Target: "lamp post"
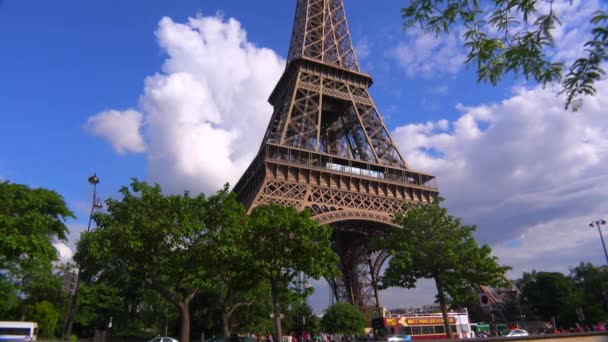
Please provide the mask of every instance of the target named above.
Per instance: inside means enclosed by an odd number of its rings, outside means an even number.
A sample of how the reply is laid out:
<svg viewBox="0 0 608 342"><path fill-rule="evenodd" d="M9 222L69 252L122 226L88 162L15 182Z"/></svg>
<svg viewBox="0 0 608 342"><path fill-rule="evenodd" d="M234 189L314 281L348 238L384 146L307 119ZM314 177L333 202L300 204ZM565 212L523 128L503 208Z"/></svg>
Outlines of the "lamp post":
<svg viewBox="0 0 608 342"><path fill-rule="evenodd" d="M96 189L97 183L98 185L100 181L96 174L94 174L88 178L88 182L93 185L93 196L91 210L90 214L87 229L87 233L88 231L89 233L92 220L92 218L95 209L101 208L101 203L99 199L97 198Z"/></svg>
<svg viewBox="0 0 608 342"><path fill-rule="evenodd" d="M298 291L301 296L303 301L300 309L301 311L302 334L305 329L306 323L306 319L305 317L306 313L305 308L307 304L307 291L310 287L310 284L308 283L307 276L303 273L305 272L300 272L298 276Z"/></svg>
<svg viewBox="0 0 608 342"><path fill-rule="evenodd" d="M606 220L602 219L598 219L600 220L593 221L588 225L593 228L595 226L597 227L600 237L605 255L607 263L608 263L608 254L601 229L602 224L603 225L606 225Z"/></svg>
<svg viewBox="0 0 608 342"><path fill-rule="evenodd" d="M74 293L68 300L68 314L65 322L63 339L66 341L70 340L74 318L76 310L79 290L81 283L81 279L80 275L81 271L81 266L79 263L76 276L77 277L75 286ZM101 202L97 196L96 189L97 183L98 185L100 181L96 174L94 174L88 178L88 182L93 186L93 195L91 209L87 228L87 232L91 231L90 230L92 221L92 217L96 209L102 208ZM88 249L84 246L83 252L86 254Z"/></svg>

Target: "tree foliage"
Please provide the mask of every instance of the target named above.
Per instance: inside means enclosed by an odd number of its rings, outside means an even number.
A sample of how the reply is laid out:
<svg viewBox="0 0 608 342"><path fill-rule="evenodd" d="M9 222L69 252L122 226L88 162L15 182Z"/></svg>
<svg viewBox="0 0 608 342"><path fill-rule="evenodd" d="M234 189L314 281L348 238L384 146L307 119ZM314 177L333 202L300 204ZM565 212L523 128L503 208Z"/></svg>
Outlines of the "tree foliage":
<svg viewBox="0 0 608 342"><path fill-rule="evenodd" d="M98 282L91 284L86 284L80 289L78 298L79 306L78 314L75 321L82 326L88 328L88 334L94 333L94 329L104 329L108 325L110 317L112 317L114 326L124 324L129 320L123 307L124 303L121 299L119 289L104 282Z"/></svg>
<svg viewBox="0 0 608 342"><path fill-rule="evenodd" d="M58 258L57 251L53 245L54 241L66 241L67 228L64 220L75 217L67 207L63 198L57 192L41 188L34 189L22 184L14 184L0 181L0 314L6 318L19 319L28 315L33 307L38 310L49 309L49 305L62 306L65 297L60 293L61 279L54 271L53 264ZM54 332L47 329L44 333L51 337ZM40 306L43 301L47 302Z"/></svg>
<svg viewBox="0 0 608 342"><path fill-rule="evenodd" d="M267 304L260 291L271 292L279 305L294 294L287 289L299 270L315 278L333 274L337 259L331 247L331 229L313 222L309 213L298 213L295 209L272 205L255 209L250 218L227 187L213 196L163 195L160 186L134 180L129 188L121 188L122 200L106 200L107 212L95 215L98 228L84 235L78 245L76 259L82 266L83 279L93 289L103 283L114 289L101 287L91 293L91 299L113 293L128 307L145 307L155 311L160 308L146 306L151 290L178 309L181 317L181 341L187 342L190 335L190 303L204 303L209 307L202 309L197 306L195 325L204 331L215 332L219 321L222 334L229 335L232 329L243 329L255 321L265 324L268 319L248 318L249 313L261 314ZM230 320L236 313L240 321L232 325ZM99 320L93 314L90 320ZM268 310L262 314L268 318Z"/></svg>
<svg viewBox="0 0 608 342"><path fill-rule="evenodd" d="M51 262L57 260L57 252L53 245L54 240L65 241L68 229L65 224L65 220L74 217L73 213L68 209L63 198L56 192L41 188L33 189L25 185L8 183L10 182L0 182L0 270L18 271L33 264L50 266Z"/></svg>
<svg viewBox="0 0 608 342"><path fill-rule="evenodd" d="M282 338L281 323L281 299L289 294L286 290L295 280L300 271L313 278L328 277L335 275L338 258L332 249L331 240L332 231L330 227L319 224L311 219L311 213L307 210L299 212L293 207L287 207L275 204L270 205L257 207L252 211L249 235L251 251L255 258L253 266L262 278L266 280L270 285L274 309L275 327L278 340Z"/></svg>
<svg viewBox="0 0 608 342"><path fill-rule="evenodd" d="M334 334L353 335L360 335L364 333L364 329L366 325L366 319L364 314L351 304L345 303L338 303L329 307L326 311L321 320L321 327L323 331Z"/></svg>
<svg viewBox="0 0 608 342"><path fill-rule="evenodd" d="M252 305L259 297L261 278L257 269L251 266L255 263L255 258L250 247L248 237L249 233L248 226L248 218L244 207L236 201L234 194L228 193L227 188L214 197L209 198L207 205L207 225L216 228L212 238L216 247L207 257L207 265L212 274L214 281L213 290L218 297L221 310L223 331L223 336L230 336L230 319L236 311Z"/></svg>
<svg viewBox="0 0 608 342"><path fill-rule="evenodd" d="M439 207L443 199L439 199L429 204L418 206L409 203L405 205L407 210L405 215L397 215L395 221L399 228L392 229L389 235L378 243L378 247L389 251L391 255L388 267L381 279L381 286L385 288L394 286L409 288L415 287L417 280L422 278L435 280L438 293L437 297L442 309L447 331L452 332L447 325L447 307L448 297L460 301L467 296L479 285L500 285L504 283L506 271L511 268L499 264L497 258L492 256L490 247L486 245L479 246L472 235L476 226L467 226L462 224L461 220L448 214L446 209Z"/></svg>
<svg viewBox="0 0 608 342"><path fill-rule="evenodd" d="M479 81L488 81L496 85L505 74L523 75L527 79L532 79L542 84L562 80L562 93L566 94L566 108L580 109L581 104L580 95L596 95L594 84L606 74L600 65L608 60L608 12L599 11L590 18L590 23L594 26L591 33L593 37L585 45L585 55L569 66L565 66L563 61L553 61L548 52L554 45L553 31L561 22L553 6L554 0L495 0L480 4L479 0L410 0L409 5L401 10L405 29L417 26L427 32L432 32L437 35L446 34L457 26L464 26L464 46L468 52L467 63L476 65Z"/></svg>
<svg viewBox="0 0 608 342"><path fill-rule="evenodd" d="M608 266L596 267L589 263L580 263L579 265L570 269L570 274L566 275L556 272L533 271L525 274L517 282L524 298L525 306L529 311L525 314L532 319L549 320L554 316L559 327L566 328L571 327L580 321L576 313L578 308L584 314L584 323L593 324L608 319Z"/></svg>
<svg viewBox="0 0 608 342"><path fill-rule="evenodd" d="M134 287L139 286L156 292L179 309L182 320L181 329L181 341L188 342L190 335L190 312L189 303L201 289L211 285L213 276L210 272L209 261L218 253L222 253L221 239L216 238L222 228L222 221L217 219L209 209L209 202L203 194L192 198L187 192L182 195L163 195L159 185L152 186L134 179L131 184L131 189L124 187L119 190L124 197L120 200L110 199L106 201L107 213L96 214L95 220L99 228L85 235L78 247L76 258L82 265L84 271L91 279L103 275L116 279L124 276L131 280ZM228 201L235 201L225 188L215 196Z"/></svg>
<svg viewBox="0 0 608 342"><path fill-rule="evenodd" d="M47 338L54 337L57 329L58 323L60 319L60 312L51 302L47 301L41 301L32 305L29 309L28 319L29 319L38 323L39 332L39 336Z"/></svg>
<svg viewBox="0 0 608 342"><path fill-rule="evenodd" d="M578 266L570 269L570 278L573 280L576 291L579 293L578 298L580 302L580 306L583 310L588 321L593 322L608 319L608 266L596 267L590 263L580 263Z"/></svg>
<svg viewBox="0 0 608 342"><path fill-rule="evenodd" d="M522 291L531 310L543 320L550 321L554 315L560 324L571 324L576 322L577 295L575 289L574 282L570 278L563 274L558 272L533 272L529 273L524 273L522 280Z"/></svg>

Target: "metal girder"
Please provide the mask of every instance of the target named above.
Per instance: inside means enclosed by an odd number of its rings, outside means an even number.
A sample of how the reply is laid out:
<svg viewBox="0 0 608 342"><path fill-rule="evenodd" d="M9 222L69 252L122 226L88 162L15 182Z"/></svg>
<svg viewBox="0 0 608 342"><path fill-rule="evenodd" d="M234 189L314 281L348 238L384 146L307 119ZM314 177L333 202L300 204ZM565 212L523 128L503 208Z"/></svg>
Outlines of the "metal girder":
<svg viewBox="0 0 608 342"><path fill-rule="evenodd" d="M389 256L385 251L374 251L370 243L374 236L385 234L393 222L395 213L404 212L404 202L419 204L430 203L438 197L438 191L432 175L410 169L397 148L369 92L373 79L360 71L353 47L342 0L297 0L297 4L287 66L281 78L268 100L274 108L260 151L234 188L240 201L251 211L254 207L272 202L295 207L299 210L310 209L319 223L330 225L334 231L334 247L340 258L341 277L328 280L336 301L349 302L363 309L379 305L377 282L383 265Z"/></svg>

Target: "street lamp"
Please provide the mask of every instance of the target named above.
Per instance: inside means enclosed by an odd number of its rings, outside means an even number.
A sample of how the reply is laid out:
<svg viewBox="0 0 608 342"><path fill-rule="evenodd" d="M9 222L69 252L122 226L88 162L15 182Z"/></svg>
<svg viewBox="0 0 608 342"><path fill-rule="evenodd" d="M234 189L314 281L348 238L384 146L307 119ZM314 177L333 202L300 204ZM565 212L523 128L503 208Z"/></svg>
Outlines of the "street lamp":
<svg viewBox="0 0 608 342"><path fill-rule="evenodd" d="M607 263L608 263L608 254L601 229L602 224L603 225L606 225L606 220L602 219L598 219L600 220L593 221L588 225L593 228L595 226L597 227L600 237L605 255Z"/></svg>
<svg viewBox="0 0 608 342"><path fill-rule="evenodd" d="M81 280L80 274L81 272L81 264L78 265L76 284L73 295L69 298L68 305L68 312L64 328L64 340L69 340L71 335L74 318L77 305L77 301ZM96 209L103 208L100 200L97 196L96 189L97 183L99 185L100 179L94 174L88 178L89 184L93 185L93 195L91 209L87 228L87 232L89 232L91 227L92 218L94 213ZM83 252L86 253L86 246L84 246Z"/></svg>
<svg viewBox="0 0 608 342"><path fill-rule="evenodd" d="M88 182L93 185L93 196L92 205L87 228L87 233L88 231L89 233L92 220L92 217L95 209L100 208L101 208L101 203L99 199L97 198L96 189L97 183L98 185L100 181L96 174L94 174L88 178Z"/></svg>
<svg viewBox="0 0 608 342"><path fill-rule="evenodd" d="M302 326L302 333L305 329L306 323L305 312L305 308L307 304L307 292L310 287L311 289L311 286L308 281L307 277L304 273L300 271L297 282L299 295L302 296L303 301L300 310L301 310Z"/></svg>

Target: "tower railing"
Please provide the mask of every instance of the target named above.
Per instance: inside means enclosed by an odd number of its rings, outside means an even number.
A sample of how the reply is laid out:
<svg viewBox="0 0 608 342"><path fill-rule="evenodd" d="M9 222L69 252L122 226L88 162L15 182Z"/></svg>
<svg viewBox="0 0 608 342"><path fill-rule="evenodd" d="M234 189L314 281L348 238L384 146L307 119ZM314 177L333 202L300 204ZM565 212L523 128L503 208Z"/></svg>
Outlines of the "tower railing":
<svg viewBox="0 0 608 342"><path fill-rule="evenodd" d="M435 190L437 189L436 181L434 176L412 170L396 168L384 165L358 160L302 149L275 144L267 143L264 150L265 158L313 167L327 169L332 171L394 182L403 183L414 186L427 188Z"/></svg>

